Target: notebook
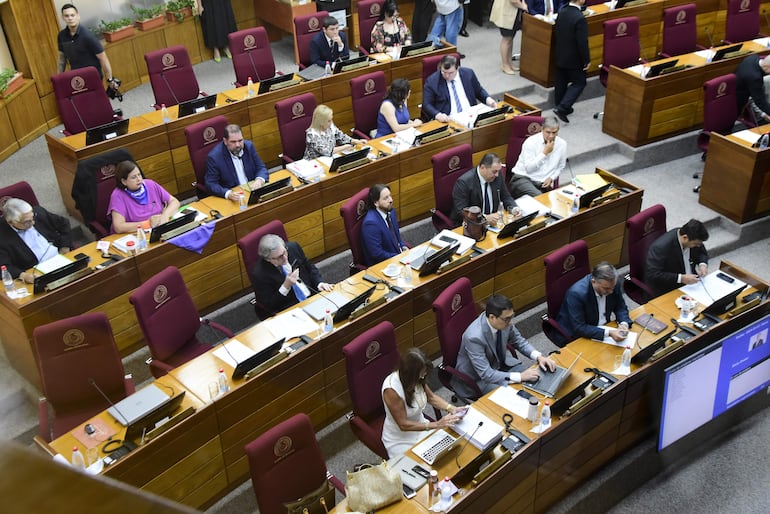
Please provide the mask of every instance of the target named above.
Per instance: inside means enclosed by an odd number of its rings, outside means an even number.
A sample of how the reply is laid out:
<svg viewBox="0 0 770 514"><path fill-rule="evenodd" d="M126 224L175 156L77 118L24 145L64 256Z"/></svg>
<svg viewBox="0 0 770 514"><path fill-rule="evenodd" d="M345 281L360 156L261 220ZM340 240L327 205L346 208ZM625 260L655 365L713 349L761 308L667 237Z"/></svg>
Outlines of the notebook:
<svg viewBox="0 0 770 514"><path fill-rule="evenodd" d="M152 384L129 396L108 409L110 415L123 426L133 424L147 414L169 400L169 396L153 384Z"/></svg>
<svg viewBox="0 0 770 514"><path fill-rule="evenodd" d="M523 383L524 387L541 394L546 397L553 398L558 390L571 373L572 370L578 361L582 354L577 355L575 359L568 368L557 366L554 372L546 372L540 371L540 379L536 382L532 383L526 382Z"/></svg>

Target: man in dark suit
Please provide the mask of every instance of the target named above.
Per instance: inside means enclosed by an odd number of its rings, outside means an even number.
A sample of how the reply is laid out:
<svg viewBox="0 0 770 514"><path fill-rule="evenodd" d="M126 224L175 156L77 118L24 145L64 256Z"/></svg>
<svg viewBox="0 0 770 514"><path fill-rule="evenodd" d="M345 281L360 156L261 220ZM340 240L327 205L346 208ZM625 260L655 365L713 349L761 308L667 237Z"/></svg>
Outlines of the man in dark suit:
<svg viewBox="0 0 770 514"><path fill-rule="evenodd" d="M649 247L646 260L644 280L653 290L656 297L685 284L694 284L702 277L708 274L708 253L702 242L708 240L709 234L703 223L692 218L684 225L677 229L672 229L660 237Z"/></svg>
<svg viewBox="0 0 770 514"><path fill-rule="evenodd" d="M311 41L310 46L310 58L311 62L319 66L324 67L327 61L331 64L338 60L345 60L349 59L349 50L344 32L340 32L339 27L339 22L332 16L327 16L322 20L323 30L315 35Z"/></svg>
<svg viewBox="0 0 770 514"><path fill-rule="evenodd" d="M268 181L269 175L265 165L257 153L252 142L244 140L241 129L238 125L230 124L224 128L223 145L216 145L208 154L206 167L205 182L206 188L214 195L226 198L232 201L238 201L243 194L232 190L234 187L245 184L247 189L255 189L261 187Z"/></svg>
<svg viewBox="0 0 770 514"><path fill-rule="evenodd" d="M573 105L582 92L586 85L586 73L590 65L590 56L588 44L588 32L587 23L581 9L586 0L573 0L559 12L554 28L555 38L555 106L554 112L564 123L569 123L568 115L573 112Z"/></svg>
<svg viewBox="0 0 770 514"><path fill-rule="evenodd" d="M450 116L466 110L480 102L484 102L491 107L496 107L496 102L481 85L473 70L469 68L460 68L457 59L454 55L445 55L441 60L437 70L426 79L423 89L423 103L422 108L427 117L443 122L449 121Z"/></svg>
<svg viewBox="0 0 770 514"><path fill-rule="evenodd" d="M735 70L736 80L736 94L737 114L740 115L750 98L754 105L753 111L757 124L762 124L770 122L770 104L767 99L764 87L764 76L770 73L770 55L763 58L756 54L745 57Z"/></svg>
<svg viewBox="0 0 770 514"><path fill-rule="evenodd" d="M295 242L285 242L279 235L267 234L259 241L258 252L261 258L257 261L250 275L257 302L257 311L260 318L264 319L273 315L306 299L319 291L331 291L334 285L322 282L320 273L316 266L307 259L300 245Z"/></svg>
<svg viewBox="0 0 770 514"><path fill-rule="evenodd" d="M456 369L474 380L483 394L500 386L527 381L536 381L539 377L538 369L525 366L510 349L508 345L512 345L520 352L538 363L540 368L552 371L556 368L554 361L544 356L525 339L512 323L514 313L511 301L505 296L494 294L487 300L484 312L469 325L463 334L457 361ZM475 392L462 381L452 376L453 388L457 395L463 398L470 399L476 396Z"/></svg>
<svg viewBox="0 0 770 514"><path fill-rule="evenodd" d="M502 167L499 156L491 152L483 156L478 166L464 173L456 182L453 189L453 204L451 218L458 226L462 221L462 212L465 207L474 206L480 207L490 225L498 224L499 218L497 210L501 200L506 209L517 206L504 183L500 171Z"/></svg>
<svg viewBox="0 0 770 514"><path fill-rule="evenodd" d="M631 323L627 306L623 297L620 284L617 280L617 272L613 266L606 262L601 262L585 277L579 280L568 289L556 320L572 338L584 337L599 340L609 337L618 342L622 341L626 338L628 329ZM610 322L613 314L619 325L619 329L602 328L598 325L604 325Z"/></svg>
<svg viewBox="0 0 770 514"><path fill-rule="evenodd" d="M391 192L386 184L376 184L370 188L368 196L368 210L362 222L360 235L365 266L369 266L383 261L398 254L407 249L406 244L402 240L395 210L393 208L393 200Z"/></svg>
<svg viewBox="0 0 770 514"><path fill-rule="evenodd" d="M0 264L5 265L13 278L18 278L27 283L34 283L34 274L24 271L39 263L54 257L58 254L69 252L72 245L70 224L67 218L54 214L39 206L32 207L28 202L15 198L9 198L2 207L4 221L0 222Z"/></svg>

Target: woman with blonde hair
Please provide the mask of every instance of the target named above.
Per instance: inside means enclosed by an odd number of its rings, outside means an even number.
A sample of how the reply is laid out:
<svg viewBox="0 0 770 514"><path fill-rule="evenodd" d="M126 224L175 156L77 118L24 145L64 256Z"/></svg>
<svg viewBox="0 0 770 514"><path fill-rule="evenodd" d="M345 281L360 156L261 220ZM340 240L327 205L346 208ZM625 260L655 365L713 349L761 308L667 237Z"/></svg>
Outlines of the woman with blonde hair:
<svg viewBox="0 0 770 514"><path fill-rule="evenodd" d="M498 27L501 33L500 52L502 64L501 65L501 71L506 74L513 75L517 69L512 66L513 40L514 37L521 27L521 18L523 12L528 12L528 8L525 0L494 0L490 15L490 21Z"/></svg>
<svg viewBox="0 0 770 514"><path fill-rule="evenodd" d="M314 159L321 156L325 156L330 157L334 154L343 150L348 149L355 144L363 144L364 140L354 139L345 134L333 124L333 113L332 109L322 103L316 107L314 111L310 127L306 131L306 148L303 159Z"/></svg>

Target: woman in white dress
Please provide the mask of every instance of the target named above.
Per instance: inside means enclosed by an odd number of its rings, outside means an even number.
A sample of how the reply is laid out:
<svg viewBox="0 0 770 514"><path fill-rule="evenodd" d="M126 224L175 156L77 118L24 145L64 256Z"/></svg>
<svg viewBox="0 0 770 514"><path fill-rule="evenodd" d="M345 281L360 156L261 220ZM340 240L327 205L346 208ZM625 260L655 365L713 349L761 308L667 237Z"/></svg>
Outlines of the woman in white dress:
<svg viewBox="0 0 770 514"><path fill-rule="evenodd" d="M382 394L386 415L383 427L382 441L390 457L404 453L416 443L427 435L426 431L451 426L460 420L454 413L456 408L445 400L433 393L426 383L426 378L433 364L419 348L412 348L401 357L398 369L385 378L382 387ZM438 409L448 411L449 414L436 421L429 421L422 412L428 404Z"/></svg>

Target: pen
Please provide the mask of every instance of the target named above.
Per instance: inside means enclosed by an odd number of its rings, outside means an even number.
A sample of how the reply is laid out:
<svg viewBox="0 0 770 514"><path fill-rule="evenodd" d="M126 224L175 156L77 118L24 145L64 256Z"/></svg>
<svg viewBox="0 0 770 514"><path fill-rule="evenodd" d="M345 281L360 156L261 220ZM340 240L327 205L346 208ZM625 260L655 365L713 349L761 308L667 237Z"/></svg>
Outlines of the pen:
<svg viewBox="0 0 770 514"><path fill-rule="evenodd" d="M412 473L411 472L404 469L400 470L407 475L411 477L416 479L418 477Z"/></svg>

